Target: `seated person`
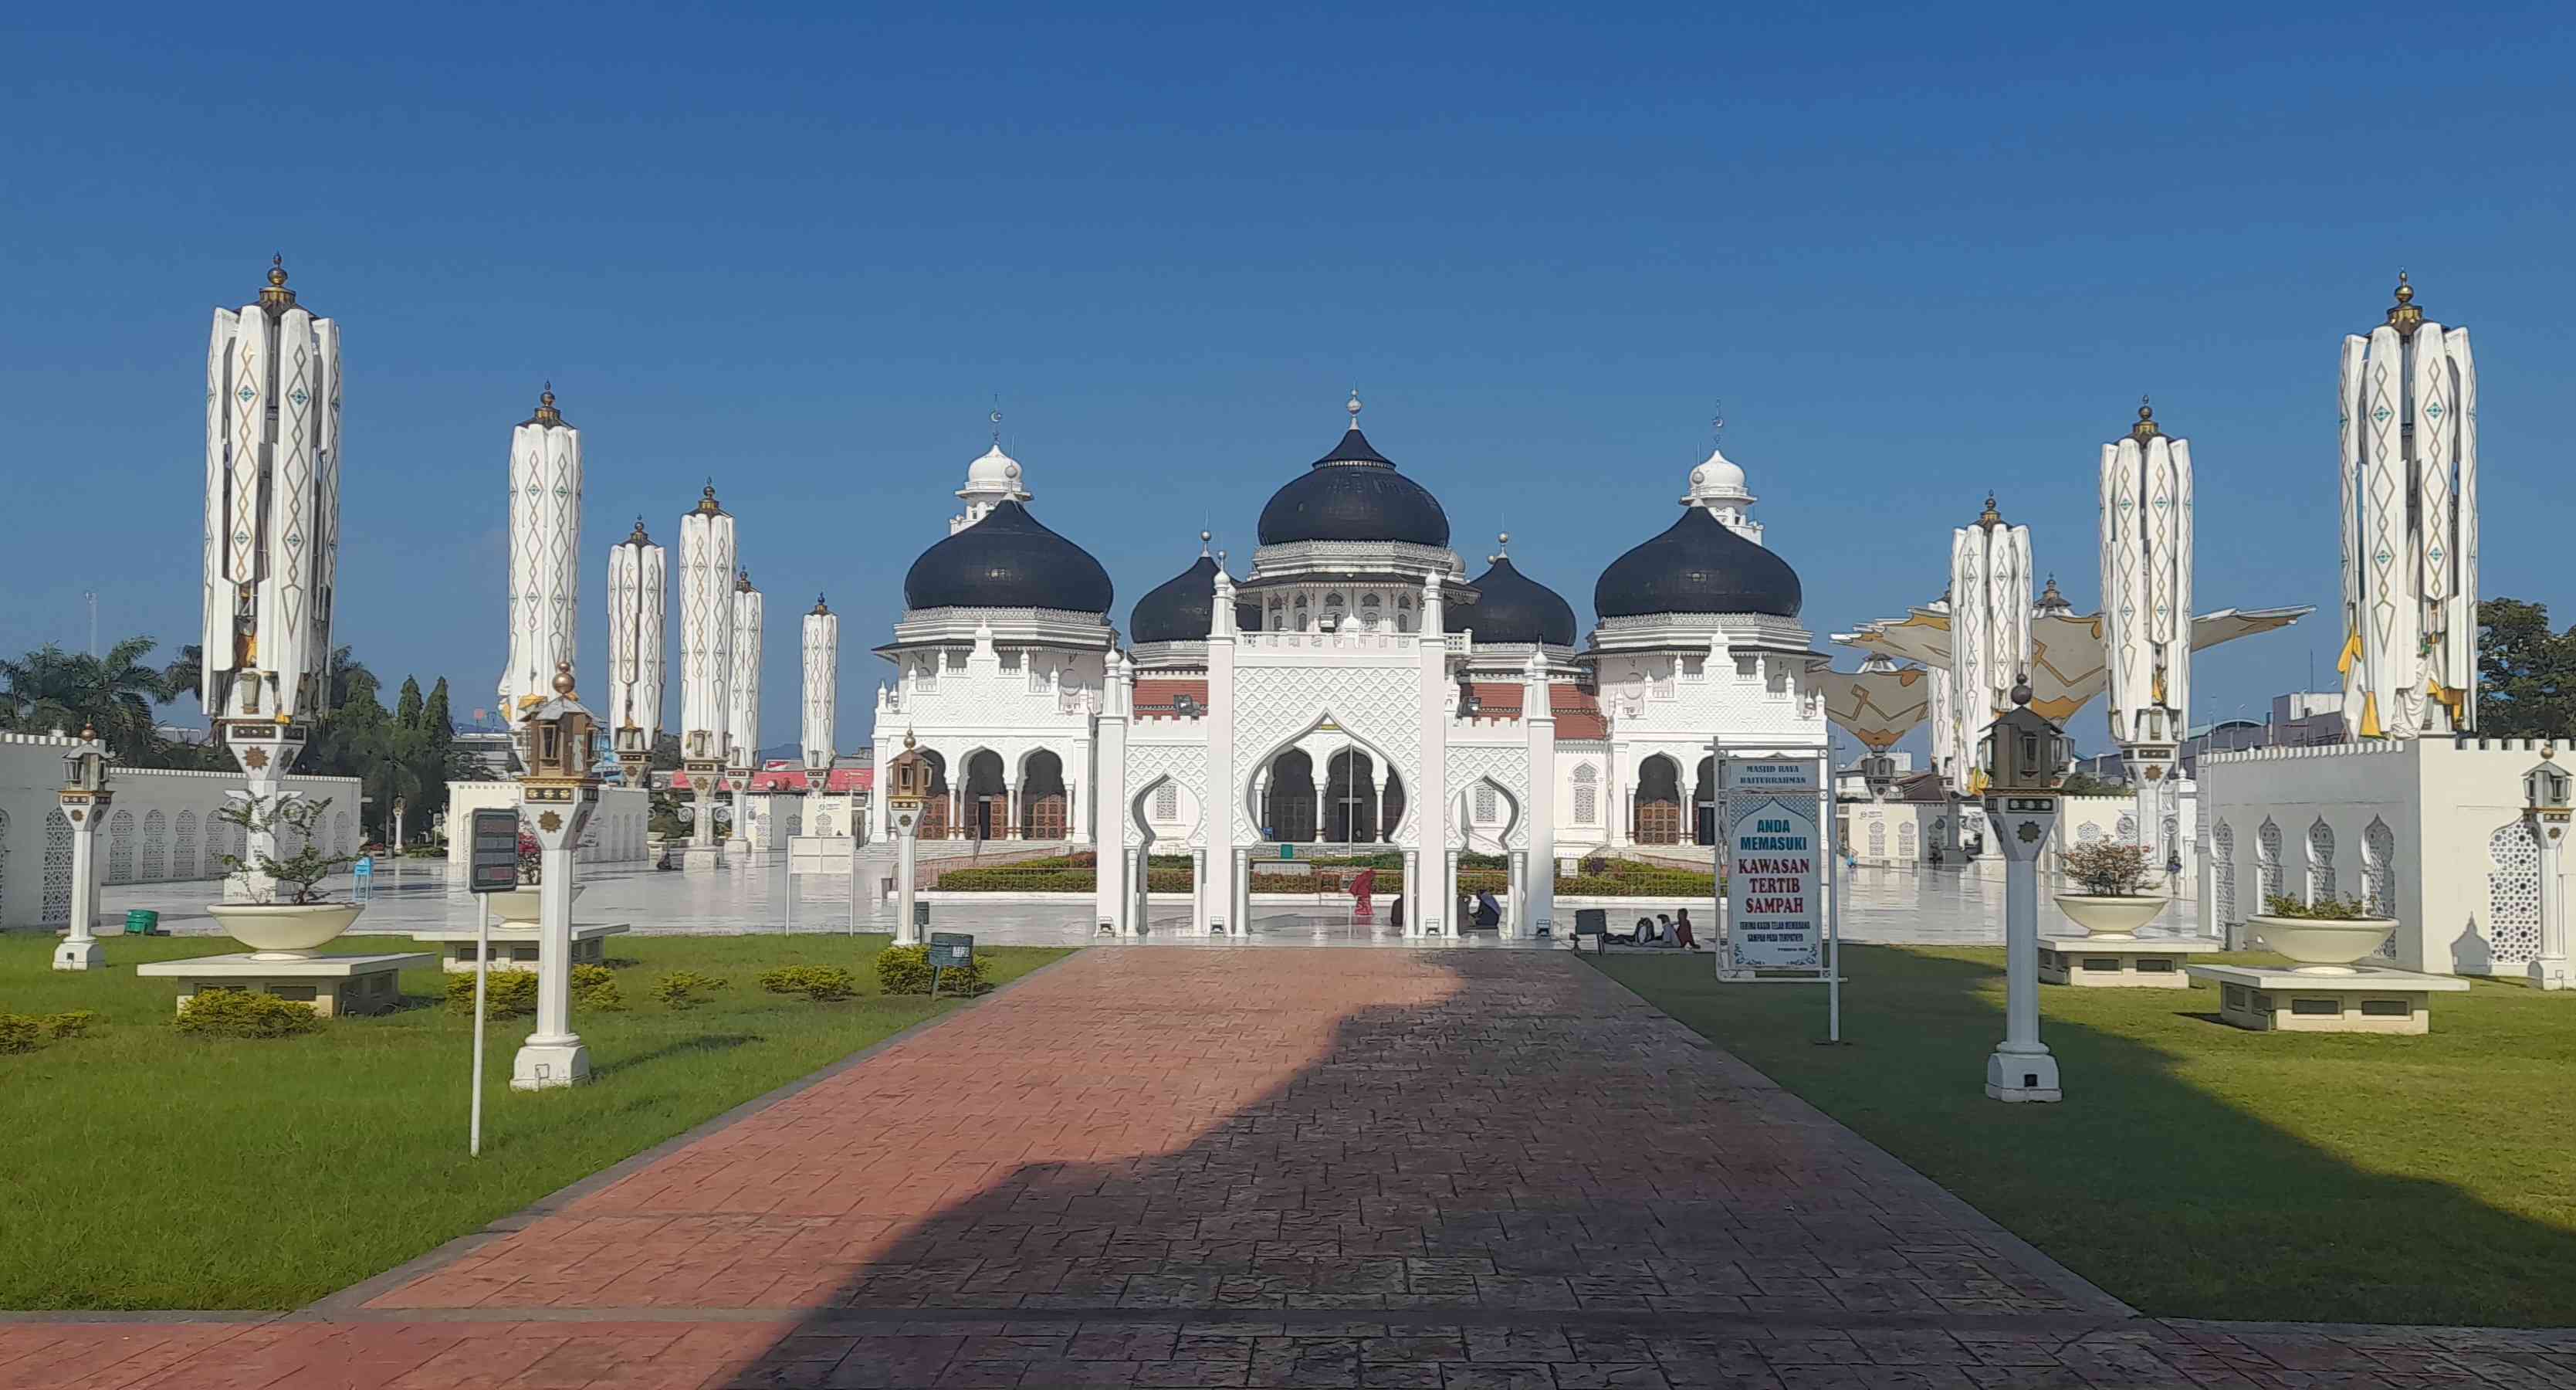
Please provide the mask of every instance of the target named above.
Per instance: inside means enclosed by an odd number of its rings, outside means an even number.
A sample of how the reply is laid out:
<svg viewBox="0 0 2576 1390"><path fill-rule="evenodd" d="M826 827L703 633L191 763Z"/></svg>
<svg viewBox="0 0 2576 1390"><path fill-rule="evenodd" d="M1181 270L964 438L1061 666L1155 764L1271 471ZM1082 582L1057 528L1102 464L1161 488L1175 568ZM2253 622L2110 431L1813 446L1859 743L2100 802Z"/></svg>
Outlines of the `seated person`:
<svg viewBox="0 0 2576 1390"><path fill-rule="evenodd" d="M1687 950L1698 950L1694 928L1687 908L1680 910L1673 926L1674 945Z"/></svg>
<svg viewBox="0 0 2576 1390"><path fill-rule="evenodd" d="M1489 889L1477 892L1472 920L1472 926L1482 929L1498 929L1501 916L1500 904Z"/></svg>
<svg viewBox="0 0 2576 1390"><path fill-rule="evenodd" d="M1670 944L1673 923L1669 914L1658 913L1656 938L1659 943Z"/></svg>
<svg viewBox="0 0 2576 1390"><path fill-rule="evenodd" d="M1634 945L1649 945L1660 938L1660 930L1653 918L1646 916L1640 916L1629 934L1622 936L1611 935L1610 939L1618 940Z"/></svg>

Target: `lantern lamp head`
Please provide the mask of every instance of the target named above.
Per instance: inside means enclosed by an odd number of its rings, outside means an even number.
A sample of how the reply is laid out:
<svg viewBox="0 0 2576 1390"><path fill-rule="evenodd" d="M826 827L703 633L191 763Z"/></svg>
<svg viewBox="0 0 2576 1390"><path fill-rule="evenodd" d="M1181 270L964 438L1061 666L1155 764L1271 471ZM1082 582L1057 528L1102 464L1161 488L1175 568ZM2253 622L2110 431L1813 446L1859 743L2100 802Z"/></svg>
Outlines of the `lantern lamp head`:
<svg viewBox="0 0 2576 1390"><path fill-rule="evenodd" d="M1990 791L2050 791L2059 786L2072 758L2071 742L2060 727L2030 708L2032 693L2024 676L2012 690L2015 707L1995 720L1980 743L1980 761Z"/></svg>
<svg viewBox="0 0 2576 1390"><path fill-rule="evenodd" d="M2554 761L2554 747L2545 745L2542 749L2542 761L2531 768L2524 777L2527 808L2534 812L2565 812L2576 805L2576 778Z"/></svg>

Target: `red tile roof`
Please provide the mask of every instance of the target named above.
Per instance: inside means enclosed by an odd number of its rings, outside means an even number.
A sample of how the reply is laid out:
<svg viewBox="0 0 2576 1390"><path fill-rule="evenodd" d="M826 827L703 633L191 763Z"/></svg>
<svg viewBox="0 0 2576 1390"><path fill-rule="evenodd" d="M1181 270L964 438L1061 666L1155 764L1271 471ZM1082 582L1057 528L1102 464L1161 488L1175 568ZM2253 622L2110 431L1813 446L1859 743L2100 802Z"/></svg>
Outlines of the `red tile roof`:
<svg viewBox="0 0 2576 1390"><path fill-rule="evenodd" d="M1204 713L1208 710L1209 683L1206 679L1156 678L1140 678L1135 682L1134 712L1139 715L1171 715L1175 713L1175 698L1184 694L1193 700L1199 712Z"/></svg>
<svg viewBox="0 0 2576 1390"><path fill-rule="evenodd" d="M1550 709L1556 721L1556 735L1559 741L1596 740L1607 738L1608 726L1595 695L1572 685L1559 683L1550 685ZM1523 686L1518 682L1471 682L1465 689L1477 701L1479 717L1519 719L1523 709Z"/></svg>
<svg viewBox="0 0 2576 1390"><path fill-rule="evenodd" d="M752 775L750 790L754 792L805 792L810 785L807 773L803 768L767 768ZM826 795L872 790L874 767L837 767L830 770L825 787Z"/></svg>

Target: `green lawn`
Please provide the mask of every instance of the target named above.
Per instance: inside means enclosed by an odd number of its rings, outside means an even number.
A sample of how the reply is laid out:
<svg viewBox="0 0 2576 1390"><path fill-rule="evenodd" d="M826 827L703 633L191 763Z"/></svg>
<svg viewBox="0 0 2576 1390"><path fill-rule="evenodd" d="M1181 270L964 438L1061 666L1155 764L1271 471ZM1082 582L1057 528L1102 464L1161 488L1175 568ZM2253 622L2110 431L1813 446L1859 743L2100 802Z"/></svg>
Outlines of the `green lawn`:
<svg viewBox="0 0 2576 1390"><path fill-rule="evenodd" d="M508 1089L513 1054L532 1019L494 1020L487 1030L484 1155L466 1157L471 1019L432 1005L445 979L435 968L404 973L407 1008L379 1017L335 1020L318 1036L274 1041L198 1040L171 1027L175 981L136 978L134 963L239 950L225 938L109 939L110 969L76 975L49 969L50 935L0 937L0 1012L98 1011L104 1030L0 1061L0 1309L292 1308L394 1266L902 1028L962 1004L875 995L874 960L886 936L618 937L609 944L628 1010L573 1014L598 1076L588 1087L527 1095ZM871 993L834 1005L760 993L751 978L772 965L845 964ZM650 999L650 981L676 968L728 977L734 987L698 1009L677 1013ZM1066 954L1058 949L988 948L978 953L997 984ZM374 938L334 950L406 950L398 939Z"/></svg>
<svg viewBox="0 0 2576 1390"><path fill-rule="evenodd" d="M2006 1106L1983 1098L1983 1062L2002 1030L2001 950L1845 947L1844 1048L1825 1047L1822 987L1719 986L1701 960L1610 956L1594 963L1638 993L1946 1187L2109 1292L2155 1316L2485 1325L2576 1325L2576 999L2498 982L2435 998L2430 1036L2252 1034L2216 1022L2216 992L2042 987L2043 1037L2063 1065L2063 1104Z"/></svg>

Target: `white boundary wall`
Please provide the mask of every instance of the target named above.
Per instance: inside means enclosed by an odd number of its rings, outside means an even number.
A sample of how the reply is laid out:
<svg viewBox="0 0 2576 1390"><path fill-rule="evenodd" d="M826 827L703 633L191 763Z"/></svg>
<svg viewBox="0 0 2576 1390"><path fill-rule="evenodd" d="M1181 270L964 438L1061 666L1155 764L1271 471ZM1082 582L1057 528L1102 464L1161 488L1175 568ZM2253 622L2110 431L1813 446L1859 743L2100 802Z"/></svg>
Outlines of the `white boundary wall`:
<svg viewBox="0 0 2576 1390"><path fill-rule="evenodd" d="M2200 761L2201 818L2208 831L2200 900L2202 930L2245 945L2247 918L2259 912L2267 891L2304 899L2357 897L2400 922L2382 956L2405 969L2469 975L2520 975L2538 949L2538 858L2523 817L2522 777L2539 759L2541 740L2425 738L2206 754Z"/></svg>
<svg viewBox="0 0 2576 1390"><path fill-rule="evenodd" d="M576 863L639 862L647 857L646 839L650 813L648 793L637 787L602 787L599 803L584 831L584 842L576 851ZM447 861L452 871L461 876L469 870L470 836L463 831L474 810L516 807L520 785L514 781L449 782Z"/></svg>

